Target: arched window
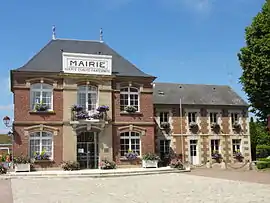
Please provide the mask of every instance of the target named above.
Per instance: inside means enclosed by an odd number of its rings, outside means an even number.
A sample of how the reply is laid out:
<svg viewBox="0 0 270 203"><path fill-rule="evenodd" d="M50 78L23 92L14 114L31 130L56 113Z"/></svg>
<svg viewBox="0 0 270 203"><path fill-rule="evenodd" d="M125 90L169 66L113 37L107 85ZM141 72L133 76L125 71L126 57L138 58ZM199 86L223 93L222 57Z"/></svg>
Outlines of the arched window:
<svg viewBox="0 0 270 203"><path fill-rule="evenodd" d="M141 148L141 144L140 135L138 132L128 131L130 132L126 132L120 133L120 154L121 156L125 156L126 153L130 150L137 153L140 157Z"/></svg>
<svg viewBox="0 0 270 203"><path fill-rule="evenodd" d="M134 106L137 110L138 113L139 109L139 90L137 88L133 87L125 87L120 89L120 111L125 111L125 107L130 106Z"/></svg>
<svg viewBox="0 0 270 203"><path fill-rule="evenodd" d="M95 86L87 85L83 85L78 87L77 103L85 109L83 110L90 112L88 113L93 113L96 111L98 103L98 88Z"/></svg>
<svg viewBox="0 0 270 203"><path fill-rule="evenodd" d="M32 110L34 110L36 104L41 104L46 105L48 109L46 110L53 110L53 89L52 85L47 84L43 83L35 83L37 84L32 84L30 88L30 93L31 101L30 105Z"/></svg>
<svg viewBox="0 0 270 203"><path fill-rule="evenodd" d="M42 153L40 152L44 151L49 155L52 160L53 156L53 134L49 132L41 131L39 132L35 132L30 134L29 148L30 156L32 159L34 156L35 152L38 153Z"/></svg>

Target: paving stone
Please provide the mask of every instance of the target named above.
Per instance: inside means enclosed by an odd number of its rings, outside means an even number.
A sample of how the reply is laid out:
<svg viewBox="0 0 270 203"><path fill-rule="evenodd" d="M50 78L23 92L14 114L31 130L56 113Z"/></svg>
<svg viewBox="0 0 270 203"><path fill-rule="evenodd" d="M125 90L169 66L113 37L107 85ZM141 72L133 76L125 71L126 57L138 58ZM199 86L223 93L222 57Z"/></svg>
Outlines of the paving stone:
<svg viewBox="0 0 270 203"><path fill-rule="evenodd" d="M186 203L212 203L224 203L231 202L229 203L269 202L270 196L270 185L229 180L182 174L161 174L159 175L139 176L129 177L107 178L102 178L94 179L90 178L52 179L25 179L27 180L15 179L12 180L13 197L14 203L90 203L117 203L166 203L177 203L181 202Z"/></svg>

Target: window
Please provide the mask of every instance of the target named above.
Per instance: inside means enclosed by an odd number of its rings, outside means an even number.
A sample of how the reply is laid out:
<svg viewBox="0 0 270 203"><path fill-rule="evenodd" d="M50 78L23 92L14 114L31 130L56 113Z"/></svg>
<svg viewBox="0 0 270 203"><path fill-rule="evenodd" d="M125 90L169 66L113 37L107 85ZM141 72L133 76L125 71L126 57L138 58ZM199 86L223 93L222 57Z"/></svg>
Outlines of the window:
<svg viewBox="0 0 270 203"><path fill-rule="evenodd" d="M220 147L219 143L220 145L220 140L216 139L215 140L211 140L211 153L212 155L215 151L220 152Z"/></svg>
<svg viewBox="0 0 270 203"><path fill-rule="evenodd" d="M125 152L126 153L130 150L137 153L140 157L140 150L141 146L140 141L140 134L136 132L125 132L120 134L120 152L121 156L125 156Z"/></svg>
<svg viewBox="0 0 270 203"><path fill-rule="evenodd" d="M160 120L160 124L164 122L169 122L169 112L160 112L159 116Z"/></svg>
<svg viewBox="0 0 270 203"><path fill-rule="evenodd" d="M81 85L83 86L79 86L78 89L77 101L78 105L82 106L84 110L90 113L95 113L97 108L98 102L98 88L95 86L85 85Z"/></svg>
<svg viewBox="0 0 270 203"><path fill-rule="evenodd" d="M237 113L231 113L231 121L232 125L236 122L240 121L239 120L239 114Z"/></svg>
<svg viewBox="0 0 270 203"><path fill-rule="evenodd" d="M194 112L189 112L188 115L188 121L189 123L194 122L196 122L196 113Z"/></svg>
<svg viewBox="0 0 270 203"><path fill-rule="evenodd" d="M49 111L53 109L53 88L51 85L42 83L31 84L30 91L31 103L30 105L32 110L34 110L36 104L41 104L41 103L47 106Z"/></svg>
<svg viewBox="0 0 270 203"><path fill-rule="evenodd" d="M35 152L38 153L42 153L40 152L45 151L51 158L52 160L53 152L53 137L52 133L46 132L42 131L44 132L37 132L30 134L30 157L33 158Z"/></svg>
<svg viewBox="0 0 270 203"><path fill-rule="evenodd" d="M159 148L160 152L160 156L163 157L165 157L163 156L169 154L170 150L170 140L160 140L160 144L159 142L160 146L160 150Z"/></svg>
<svg viewBox="0 0 270 203"><path fill-rule="evenodd" d="M232 142L232 147L233 153L236 153L237 151L241 152L241 139L233 139Z"/></svg>
<svg viewBox="0 0 270 203"><path fill-rule="evenodd" d="M218 123L218 113L215 113L211 112L210 115L210 123Z"/></svg>
<svg viewBox="0 0 270 203"><path fill-rule="evenodd" d="M120 91L120 111L124 111L126 106L134 106L139 112L139 92L137 88L133 87L125 87L127 88L122 88Z"/></svg>

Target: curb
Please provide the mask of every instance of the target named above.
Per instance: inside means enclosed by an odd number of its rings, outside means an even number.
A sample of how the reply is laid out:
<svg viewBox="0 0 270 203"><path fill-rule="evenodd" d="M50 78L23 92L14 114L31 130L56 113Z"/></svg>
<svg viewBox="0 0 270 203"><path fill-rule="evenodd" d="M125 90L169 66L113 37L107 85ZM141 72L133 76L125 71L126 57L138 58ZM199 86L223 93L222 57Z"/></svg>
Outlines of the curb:
<svg viewBox="0 0 270 203"><path fill-rule="evenodd" d="M190 170L178 170L173 169L173 170L152 171L134 172L122 172L94 173L87 173L67 174L37 174L39 175L28 173L30 174L25 175L15 174L6 175L2 175L0 176L0 180L19 179L33 179L52 178L64 179L69 178L106 178L121 177L136 176L151 175L164 174L175 173L179 173L190 172Z"/></svg>

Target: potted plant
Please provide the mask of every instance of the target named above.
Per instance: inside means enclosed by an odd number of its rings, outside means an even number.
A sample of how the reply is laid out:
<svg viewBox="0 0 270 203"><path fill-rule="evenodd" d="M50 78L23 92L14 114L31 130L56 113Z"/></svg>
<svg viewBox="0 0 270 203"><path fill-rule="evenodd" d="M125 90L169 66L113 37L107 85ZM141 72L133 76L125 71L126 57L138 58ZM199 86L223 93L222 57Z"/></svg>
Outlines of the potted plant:
<svg viewBox="0 0 270 203"><path fill-rule="evenodd" d="M212 155L212 159L213 159L218 163L220 163L222 158L222 155L217 151L213 151Z"/></svg>
<svg viewBox="0 0 270 203"><path fill-rule="evenodd" d="M34 157L35 161L46 161L50 160L50 156L47 154L45 150L44 149L41 153L37 152L34 152Z"/></svg>
<svg viewBox="0 0 270 203"><path fill-rule="evenodd" d="M143 155L142 158L142 167L145 168L150 168L155 167L153 168L158 168L158 162L160 161L160 157L153 153L147 153Z"/></svg>
<svg viewBox="0 0 270 203"><path fill-rule="evenodd" d="M78 162L70 161L65 161L67 162L63 162L61 165L61 168L65 171L70 171L79 170L80 168L80 164Z"/></svg>
<svg viewBox="0 0 270 203"><path fill-rule="evenodd" d="M103 105L102 105L98 107L97 110L99 112L105 112L109 111L109 106Z"/></svg>
<svg viewBox="0 0 270 203"><path fill-rule="evenodd" d="M243 156L241 152L239 151L241 150L237 150L234 154L234 157L237 161L242 162L244 157Z"/></svg>
<svg viewBox="0 0 270 203"><path fill-rule="evenodd" d="M192 122L189 123L189 127L191 131L196 132L200 129L198 129L198 124L197 123L192 121Z"/></svg>
<svg viewBox="0 0 270 203"><path fill-rule="evenodd" d="M114 161L110 161L105 159L106 160L102 160L100 164L100 169L104 169L102 170L109 169L115 169L116 167L116 165Z"/></svg>
<svg viewBox="0 0 270 203"><path fill-rule="evenodd" d="M130 161L136 160L138 156L138 153L131 151L133 150L128 150L127 154L126 152L125 155L126 159Z"/></svg>
<svg viewBox="0 0 270 203"><path fill-rule="evenodd" d="M73 112L79 112L83 110L83 107L78 105L73 105L71 109Z"/></svg>
<svg viewBox="0 0 270 203"><path fill-rule="evenodd" d="M127 112L130 113L135 113L137 110L137 108L133 106L127 106L123 109Z"/></svg>
<svg viewBox="0 0 270 203"><path fill-rule="evenodd" d="M240 130L241 128L241 124L240 123L236 121L236 122L233 123L233 126L234 130Z"/></svg>
<svg viewBox="0 0 270 203"><path fill-rule="evenodd" d="M31 162L30 158L26 157L21 154L20 156L16 157L15 156L13 160L15 168L15 172L30 172L31 166Z"/></svg>
<svg viewBox="0 0 270 203"><path fill-rule="evenodd" d="M75 116L76 119L78 120L89 119L90 118L87 112L80 111L82 112L77 112Z"/></svg>
<svg viewBox="0 0 270 203"><path fill-rule="evenodd" d="M42 102L40 103L35 104L35 110L38 112L44 112L48 110L48 106L44 104Z"/></svg>

